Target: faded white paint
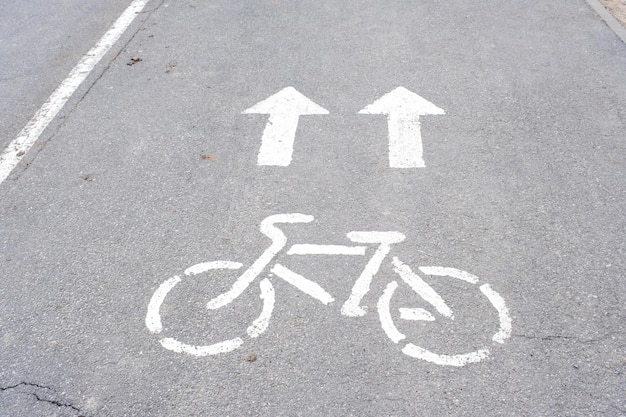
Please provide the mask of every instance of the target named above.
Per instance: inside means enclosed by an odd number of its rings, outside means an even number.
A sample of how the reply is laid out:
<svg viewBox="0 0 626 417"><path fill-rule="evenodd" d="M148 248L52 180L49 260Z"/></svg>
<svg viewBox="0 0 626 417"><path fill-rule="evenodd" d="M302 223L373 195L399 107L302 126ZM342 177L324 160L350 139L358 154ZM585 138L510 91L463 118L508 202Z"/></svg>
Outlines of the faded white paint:
<svg viewBox="0 0 626 417"><path fill-rule="evenodd" d="M479 282L479 278L474 275L464 271L455 268L435 266L425 266L417 268L422 272L427 275L440 276L446 276L456 278L472 284L476 284Z"/></svg>
<svg viewBox="0 0 626 417"><path fill-rule="evenodd" d="M257 161L257 165L287 166L291 163L296 132L300 115L327 115L328 111L315 103L290 86L283 89L266 99L243 111L242 114L269 114L269 118L263 133Z"/></svg>
<svg viewBox="0 0 626 417"><path fill-rule="evenodd" d="M57 88L17 136L0 155L0 183L2 183L19 163L35 142L81 84L89 75L95 66L117 41L145 6L149 0L134 0L96 44L87 53L71 71L68 76Z"/></svg>
<svg viewBox="0 0 626 417"><path fill-rule="evenodd" d="M182 280L179 276L175 276L168 279L160 285L152 296L148 306L145 322L148 329L153 333L160 333L162 330L162 325L159 311L160 307L170 290Z"/></svg>
<svg viewBox="0 0 626 417"><path fill-rule="evenodd" d="M399 308L400 318L404 320L415 321L434 321L435 317L428 311L421 308Z"/></svg>
<svg viewBox="0 0 626 417"><path fill-rule="evenodd" d="M207 305L207 309L216 309L228 304L238 297L286 245L287 239L283 232L275 226L275 223L306 223L314 220L313 216L295 213L290 214L281 214L270 216L263 220L260 227L261 232L272 240L271 244L252 265L242 274L228 291L209 301Z"/></svg>
<svg viewBox="0 0 626 417"><path fill-rule="evenodd" d="M178 341L172 338L164 338L160 340L161 345L167 349L179 353L184 353L196 356L204 356L230 352L238 348L243 344L243 340L238 337L226 341L204 346L203 345L199 346L186 344Z"/></svg>
<svg viewBox="0 0 626 417"><path fill-rule="evenodd" d="M227 305L237 297L274 261L277 254L286 246L287 238L277 225L281 223L307 223L313 221L313 216L296 213L269 216L261 222L260 231L272 241L270 245L259 257L235 282L227 292L209 301L207 308L216 309ZM379 244L354 284L350 295L341 308L341 314L354 317L366 314L366 307L360 305L363 298L370 290L371 282L390 251L392 245L404 241L405 235L399 232L356 231L346 234L351 241L359 243ZM440 295L406 264L394 257L392 261L393 271L418 295L444 317L454 319L453 312ZM489 356L489 349L483 349L456 355L437 354L408 342L401 351L406 355L440 365L451 366L461 366L483 360ZM279 263L275 263L270 269L270 274L282 279L306 294L326 305L333 302L334 298L318 284L296 273ZM229 352L240 347L244 343L240 336L229 340L203 346L186 344L173 338L165 338L160 341L165 348L177 352L200 356ZM398 281L391 281L385 288L377 303L377 308L382 330L395 344L407 338L396 326L391 311L391 300L398 286ZM149 303L145 323L151 333L162 333L162 326L159 310L167 295L182 279L175 275L161 284L154 293ZM323 245L316 244L295 244L287 251L287 255L334 255L361 256L366 253L367 246ZM268 328L275 304L274 288L269 278L260 281L261 298L264 302L261 314L247 329L247 336L256 338ZM498 312L500 329L492 338L493 342L502 343L510 337L512 325L511 318L503 298L486 283L478 288ZM428 275L455 278L475 286L479 281L479 277L455 268L436 266L421 266L418 271ZM228 269L235 270L242 267L242 263L227 261L215 261L196 264L185 270L185 276L193 276L213 270ZM425 309L400 307L399 319L409 321L435 321L435 316Z"/></svg>
<svg viewBox="0 0 626 417"><path fill-rule="evenodd" d="M365 315L367 310L365 306L360 306L361 299L369 292L371 283L374 275L379 271L381 265L391 248L391 244L402 242L405 238L405 235L399 232L361 232L355 231L347 234L348 238L353 241L359 243L379 243L379 246L359 277L355 282L350 295L341 308L341 314L350 317L357 317Z"/></svg>
<svg viewBox="0 0 626 417"><path fill-rule="evenodd" d="M489 300L498 312L499 315L500 329L492 338L493 341L502 344L506 339L510 337L512 330L512 320L508 308L506 307L504 299L496 292L492 290L489 284L483 284L480 288L480 290Z"/></svg>
<svg viewBox="0 0 626 417"><path fill-rule="evenodd" d="M411 270L407 265L403 263L396 257L393 258L394 271L398 273L403 280L418 294L426 301L435 307L438 312L445 317L453 319L453 312L437 292L420 277Z"/></svg>
<svg viewBox="0 0 626 417"><path fill-rule="evenodd" d="M306 294L320 301L326 305L334 301L334 298L320 286L316 283L294 272L280 264L276 263L270 271L273 273Z"/></svg>
<svg viewBox="0 0 626 417"><path fill-rule="evenodd" d="M274 289L271 283L268 279L263 279L260 283L261 292L260 297L264 302L262 311L260 315L247 330L248 335L253 338L257 337L267 329L275 303L275 294Z"/></svg>
<svg viewBox="0 0 626 417"><path fill-rule="evenodd" d="M390 309L390 301L398 285L396 281L391 281L386 287L378 301L377 308L382 328L387 336L395 343L397 343L406 338L405 335L400 332L396 327L391 316Z"/></svg>
<svg viewBox="0 0 626 417"><path fill-rule="evenodd" d="M483 349L465 354L453 355L436 354L411 343L408 343L402 350L403 353L411 357L427 361L439 365L460 367L471 363L475 363L485 359L489 356L489 349Z"/></svg>
<svg viewBox="0 0 626 417"><path fill-rule="evenodd" d="M442 115L446 112L427 100L403 87L399 87L384 95L360 111L359 114L384 114L388 116L389 160L389 166L393 168L414 168L425 167L423 156L423 150L420 121L420 116L427 115Z"/></svg>
<svg viewBox="0 0 626 417"><path fill-rule="evenodd" d="M287 255L361 255L365 255L367 247L365 246L354 246L332 245L306 244L295 244L287 251Z"/></svg>
<svg viewBox="0 0 626 417"><path fill-rule="evenodd" d="M238 262L224 261L214 261L210 262L206 262L197 264L187 268L184 272L185 275L192 276L202 273L206 272L213 269L231 269L235 270L241 268L242 264Z"/></svg>

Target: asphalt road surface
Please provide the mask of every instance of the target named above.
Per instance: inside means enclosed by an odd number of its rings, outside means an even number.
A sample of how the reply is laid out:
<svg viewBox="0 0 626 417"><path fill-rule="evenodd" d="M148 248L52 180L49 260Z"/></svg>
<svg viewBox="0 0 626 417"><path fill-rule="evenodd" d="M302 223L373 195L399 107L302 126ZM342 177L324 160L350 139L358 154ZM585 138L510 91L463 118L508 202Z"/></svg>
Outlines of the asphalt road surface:
<svg viewBox="0 0 626 417"><path fill-rule="evenodd" d="M138 15L0 186L0 415L18 416L621 416L626 413L626 46L582 0L496 2L232 1L152 1ZM3 5L0 139L6 147L80 59L124 11L131 0L102 2L7 2Z"/></svg>

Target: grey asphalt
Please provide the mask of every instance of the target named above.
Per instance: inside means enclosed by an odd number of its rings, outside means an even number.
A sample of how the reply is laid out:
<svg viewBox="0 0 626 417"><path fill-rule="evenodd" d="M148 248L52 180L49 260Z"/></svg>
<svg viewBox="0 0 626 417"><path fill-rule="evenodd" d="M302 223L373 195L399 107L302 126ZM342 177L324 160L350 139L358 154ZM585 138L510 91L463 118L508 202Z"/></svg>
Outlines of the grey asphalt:
<svg viewBox="0 0 626 417"><path fill-rule="evenodd" d="M94 72L44 138L0 188L0 414L10 416L439 416L556 416L626 416L626 335L624 330L626 291L626 46L582 0L538 2L372 2L290 1L153 2ZM438 353L454 354L489 347L489 359L462 367L447 367L408 357L382 332L376 301L389 281L400 281L387 260L362 303L370 308L364 318L343 317L339 311L364 263L363 257L277 255L279 262L322 285L337 301L326 306L271 275L277 302L267 331L232 352L201 358L164 349L144 324L148 303L161 283L200 261L231 260L249 266L271 242L258 229L263 218L276 213L313 214L313 224L284 226L290 243L350 244L346 233L361 230L401 231L407 238L391 252L415 270L421 265L442 265L470 271L503 296L512 317L512 335L502 345L490 342L498 317L471 284L427 278L455 310L455 319L413 324L413 342ZM236 302L216 314L203 308L209 298L229 287L238 274L232 271L183 280L161 306L165 335L199 345L242 334L261 309L258 278ZM387 164L387 119L356 112L399 85L416 92L447 112L421 118L426 168L394 169ZM292 163L287 168L255 165L266 116L240 113L289 85L329 111L329 115L300 117ZM47 94L24 87L24 108L0 127L8 137ZM117 0L88 35L95 41L125 6ZM69 56L49 79L47 85L57 83L75 63ZM429 308L404 288L398 300ZM86 40L71 47L80 53L92 47ZM3 47L3 59L16 53Z"/></svg>
<svg viewBox="0 0 626 417"><path fill-rule="evenodd" d="M0 26L0 95L0 145L3 149L19 132L81 58L97 41L128 4L127 0L85 1L72 0L58 1L49 1L37 0L25 2L17 0L5 0L0 5L0 15L2 19Z"/></svg>

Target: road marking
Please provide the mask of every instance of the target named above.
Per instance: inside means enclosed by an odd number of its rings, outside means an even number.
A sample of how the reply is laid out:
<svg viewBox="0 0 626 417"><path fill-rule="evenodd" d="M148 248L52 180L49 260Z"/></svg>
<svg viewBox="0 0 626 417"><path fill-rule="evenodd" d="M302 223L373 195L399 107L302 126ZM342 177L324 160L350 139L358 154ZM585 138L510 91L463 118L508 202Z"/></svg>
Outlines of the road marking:
<svg viewBox="0 0 626 417"><path fill-rule="evenodd" d="M453 312L438 293L420 277L411 270L407 265L403 263L396 257L393 258L394 271L400 275L407 284L427 302L431 304L440 314L447 318L453 319Z"/></svg>
<svg viewBox="0 0 626 417"><path fill-rule="evenodd" d="M324 304L327 305L333 302L334 298L319 285L316 283L294 272L280 264L276 263L270 271L273 273L306 294L318 300Z"/></svg>
<svg viewBox="0 0 626 417"><path fill-rule="evenodd" d="M275 302L275 294L274 289L271 283L268 279L263 279L260 283L261 294L260 297L264 302L261 314L247 330L247 334L252 338L258 337L261 334L267 329L273 310Z"/></svg>
<svg viewBox="0 0 626 417"><path fill-rule="evenodd" d="M419 267L419 270L423 273L427 275L440 276L447 276L459 279L467 282L473 284L477 284L479 281L478 277L465 271L462 271L455 268L445 267L431 266L429 267Z"/></svg>
<svg viewBox="0 0 626 417"><path fill-rule="evenodd" d="M399 308L400 315L401 319L411 321L435 321L435 317L429 312L421 308Z"/></svg>
<svg viewBox="0 0 626 417"><path fill-rule="evenodd" d="M296 131L300 115L324 115L329 114L327 110L321 107L300 93L294 87L286 87L275 94L242 112L244 114L269 114L270 116L263 133L257 163L258 165L287 166L291 163Z"/></svg>
<svg viewBox="0 0 626 417"><path fill-rule="evenodd" d="M77 89L88 76L95 66L117 41L150 0L134 0L89 52L84 56L31 119L18 135L0 155L0 183L2 183L19 163L48 125L54 118Z"/></svg>
<svg viewBox="0 0 626 417"><path fill-rule="evenodd" d="M260 231L272 241L269 247L242 273L229 290L206 303L209 310L227 306L245 290L265 271L269 270L269 276L261 280L260 287L263 306L260 314L247 329L247 336L255 338L267 330L275 307L275 292L271 281L273 277L281 278L302 292L326 305L333 303L335 298L317 283L276 262L276 256L286 247L287 239L280 227L281 224L309 223L314 220L313 216L296 213L270 215L261 222ZM350 295L339 311L345 316L356 317L366 314L366 306L361 305L361 301L370 291L370 285L393 245L405 241L405 235L396 231L353 231L346 234L351 242L379 244L354 284ZM400 307L391 312L392 298L398 287L398 281L394 280L388 283L378 301L376 306L382 330L392 342L397 344L408 338L397 327L395 320L432 322L436 320L435 316L425 309ZM460 280L475 286L497 311L500 328L491 338L492 342L502 344L511 334L511 318L503 298L487 284L478 287L479 278L465 271L454 268L438 266L419 266L419 271L430 276L443 276ZM402 288L403 293L410 290L424 301L432 305L438 313L449 319L454 319L452 310L438 293L406 264L394 256L391 263L394 270L405 284ZM409 342L402 347L402 353L415 358L446 366L462 366L486 359L490 353L488 349L480 349L457 355L438 354ZM243 339L238 337L206 345L190 345L167 336L159 341L163 347L176 352L200 356L221 354L240 348L243 344ZM156 334L163 332L159 309L168 294L184 277L174 276L161 284L154 293L149 303L145 322L149 331ZM295 244L287 251L287 255L364 255L366 246L355 246L312 244ZM213 261L196 264L183 271L187 277L209 272L227 269L236 270L242 267L242 263L230 261ZM398 297L394 303L402 302L403 297Z"/></svg>
<svg viewBox="0 0 626 417"><path fill-rule="evenodd" d="M496 309L498 311L500 324L500 330L492 338L493 341L498 343L503 344L506 339L510 337L512 330L512 320L508 309L503 298L499 294L492 290L489 284L483 284L480 288L480 290L489 300Z"/></svg>
<svg viewBox="0 0 626 417"><path fill-rule="evenodd" d="M358 114L388 114L389 158L389 167L394 168L410 168L425 167L419 117L423 115L438 115L445 114L445 111L427 100L403 87L398 87L362 109Z"/></svg>
<svg viewBox="0 0 626 417"><path fill-rule="evenodd" d="M196 356L204 356L230 352L238 348L243 344L243 340L240 337L235 338L211 345L201 346L191 345L180 342L172 338L163 338L160 342L163 347L178 353L185 353Z"/></svg>
<svg viewBox="0 0 626 417"><path fill-rule="evenodd" d="M489 357L489 349L483 349L465 354L453 355L436 354L411 343L408 343L402 350L403 353L411 357L424 360L438 365L449 366L455 366L457 367L464 366L470 363L477 363Z"/></svg>
<svg viewBox="0 0 626 417"><path fill-rule="evenodd" d="M361 256L365 255L367 247L365 246L354 246L332 245L308 244L295 244L287 251L287 255L350 255Z"/></svg>
<svg viewBox="0 0 626 417"><path fill-rule="evenodd" d="M180 276L174 276L162 283L152 296L150 301L148 307L145 323L150 332L158 334L162 331L162 325L159 312L160 306L171 289L181 281Z"/></svg>
<svg viewBox="0 0 626 417"><path fill-rule="evenodd" d="M228 304L238 297L286 245L287 239L283 232L275 226L275 223L307 223L314 220L313 216L296 213L282 214L269 216L261 222L260 228L261 232L270 238L273 242L270 246L237 280L228 291L214 298L207 303L207 309L217 309Z"/></svg>

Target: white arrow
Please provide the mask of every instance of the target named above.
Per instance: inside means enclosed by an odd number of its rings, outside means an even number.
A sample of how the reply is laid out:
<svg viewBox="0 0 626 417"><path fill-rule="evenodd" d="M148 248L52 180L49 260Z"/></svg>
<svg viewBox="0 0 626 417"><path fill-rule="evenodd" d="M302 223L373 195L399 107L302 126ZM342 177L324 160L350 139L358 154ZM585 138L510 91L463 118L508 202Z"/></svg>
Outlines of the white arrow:
<svg viewBox="0 0 626 417"><path fill-rule="evenodd" d="M389 148L389 165L393 168L406 168L425 167L420 127L420 116L432 114L436 115L445 114L445 111L418 95L402 87L398 87L362 109L358 114L388 114Z"/></svg>
<svg viewBox="0 0 626 417"><path fill-rule="evenodd" d="M292 87L286 87L277 93L249 108L241 113L246 114L269 114L270 116L263 133L261 146L259 151L257 165L287 166L291 163L294 143L299 117L305 115L328 114L328 111L313 102Z"/></svg>

